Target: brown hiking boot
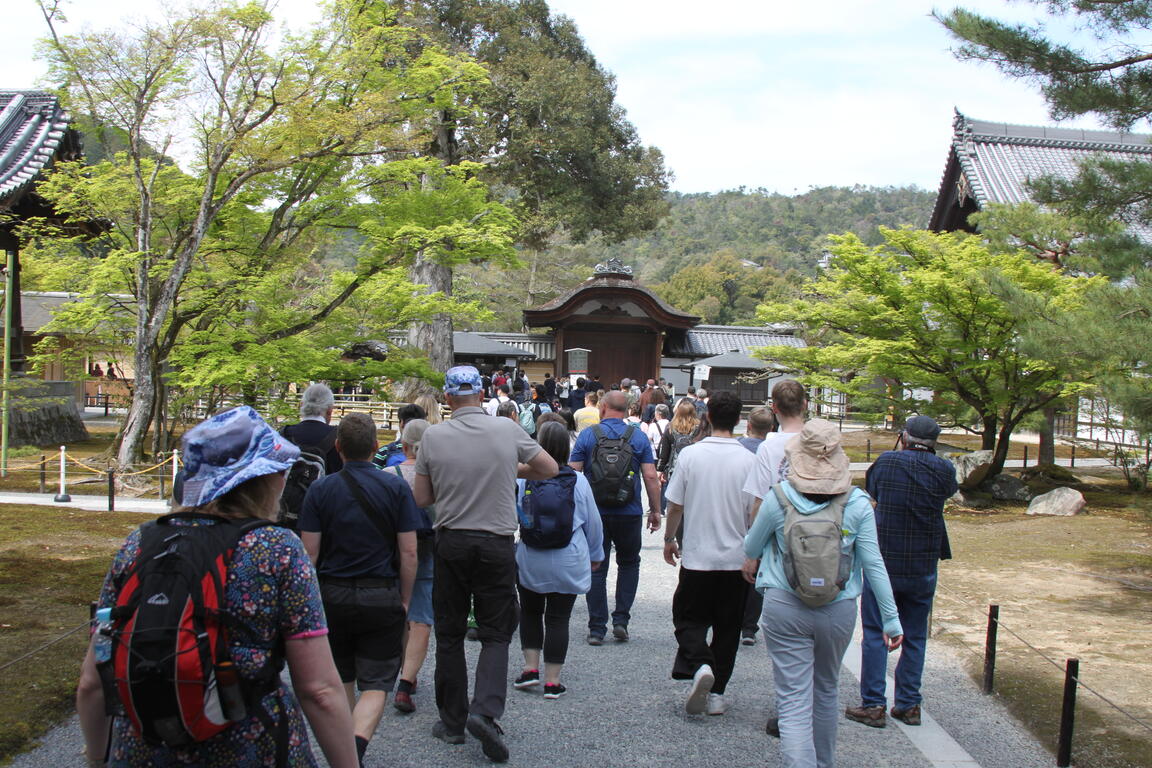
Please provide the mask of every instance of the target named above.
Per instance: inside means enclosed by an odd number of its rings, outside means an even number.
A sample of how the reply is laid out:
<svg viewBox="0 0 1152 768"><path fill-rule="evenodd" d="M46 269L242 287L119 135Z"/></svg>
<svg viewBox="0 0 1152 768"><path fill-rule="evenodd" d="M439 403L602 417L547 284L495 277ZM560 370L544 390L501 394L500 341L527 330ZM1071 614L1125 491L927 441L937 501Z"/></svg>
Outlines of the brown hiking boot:
<svg viewBox="0 0 1152 768"><path fill-rule="evenodd" d="M861 706L846 708L845 713L846 717L850 720L858 722L874 728L882 728L886 727L886 712L884 706Z"/></svg>
<svg viewBox="0 0 1152 768"><path fill-rule="evenodd" d="M921 725L921 711L919 705L914 705L905 709L892 708L891 713L892 717L903 722L907 725L912 726L917 726Z"/></svg>

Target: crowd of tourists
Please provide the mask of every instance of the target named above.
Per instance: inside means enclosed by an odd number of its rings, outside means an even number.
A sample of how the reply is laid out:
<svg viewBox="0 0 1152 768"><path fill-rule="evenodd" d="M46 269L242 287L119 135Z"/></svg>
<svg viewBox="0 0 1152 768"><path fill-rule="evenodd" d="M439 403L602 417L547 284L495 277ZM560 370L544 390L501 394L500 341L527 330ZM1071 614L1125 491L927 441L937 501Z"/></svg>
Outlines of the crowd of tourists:
<svg viewBox="0 0 1152 768"><path fill-rule="evenodd" d="M452 416L442 419L440 399L429 394L399 409L397 440L381 446L371 416L348 412L333 426L333 391L316 383L302 393L301 421L276 432L248 406L222 411L183 436L185 468L172 513L140 527L126 539L105 579L76 701L90 765L315 765L304 719L332 768L361 766L389 700L400 713L415 712L431 636L436 636L432 680L438 717L431 736L461 746L469 733L493 763L510 759L500 723L509 686L560 700L574 605L585 594L588 645L626 644L639 581L642 531L664 531L663 560L680 568L671 616L676 648L669 675L684 682L687 714L723 716L740 644L754 645L761 630L772 662L775 711L765 731L780 738L783 766L834 767L840 666L860 612L864 632L860 705L845 708L844 717L876 728L887 725L884 677L888 652L902 647L891 716L911 726L920 724L920 680L938 561L950 556L941 507L957 488L951 465L933 452L940 427L923 415L908 420L898 450L883 453L868 472L864 489L854 487L837 426L821 419L806 420L806 392L795 380L777 382L770 405L750 409L731 393L690 389L682 398L661 378L603 386L597 377L530 384L523 376L460 365L446 372L442 397ZM480 645L472 681L467 674L465 643L472 636ZM518 628L522 663L510 672L510 647ZM611 602L607 582L613 559L616 572Z"/></svg>

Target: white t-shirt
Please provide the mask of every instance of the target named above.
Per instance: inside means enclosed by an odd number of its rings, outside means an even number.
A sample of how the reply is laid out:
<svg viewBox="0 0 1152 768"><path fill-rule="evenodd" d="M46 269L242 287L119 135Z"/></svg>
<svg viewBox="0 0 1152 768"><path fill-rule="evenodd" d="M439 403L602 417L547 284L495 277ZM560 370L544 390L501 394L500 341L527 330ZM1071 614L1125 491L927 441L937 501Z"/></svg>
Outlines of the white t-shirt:
<svg viewBox="0 0 1152 768"><path fill-rule="evenodd" d="M708 437L683 449L677 459L676 471L669 482L666 493L667 501L684 506L684 527L681 566L692 570L721 571L740 571L745 559L743 544L747 529L747 513L753 498L742 489L757 459L734 438Z"/></svg>
<svg viewBox="0 0 1152 768"><path fill-rule="evenodd" d="M752 496L762 499L766 498L773 487L786 478L786 467L785 448L788 441L798 433L792 432L775 432L767 435L755 454L756 463L754 471L749 475L743 489Z"/></svg>
<svg viewBox="0 0 1152 768"><path fill-rule="evenodd" d="M484 408L487 413L492 416L496 416L499 406L504 403L510 401L512 399L501 394L491 399L485 404Z"/></svg>

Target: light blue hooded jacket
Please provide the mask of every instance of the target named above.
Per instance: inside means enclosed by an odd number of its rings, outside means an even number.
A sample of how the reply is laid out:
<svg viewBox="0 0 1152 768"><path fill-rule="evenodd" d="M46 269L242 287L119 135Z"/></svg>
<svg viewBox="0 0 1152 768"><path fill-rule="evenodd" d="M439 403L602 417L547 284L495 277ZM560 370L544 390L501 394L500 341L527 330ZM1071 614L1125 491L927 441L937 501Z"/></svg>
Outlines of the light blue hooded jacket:
<svg viewBox="0 0 1152 768"><path fill-rule="evenodd" d="M844 512L842 547L852 551L853 563L850 577L843 590L834 600L853 600L861 594L865 570L884 623L884 633L891 637L903 634L882 556L879 549L871 499L864 491L854 488ZM756 589L762 593L774 587L792 592L785 575L779 545L783 538L784 511L771 491L764 499L753 525L745 539L744 550L748 558L762 560L756 579ZM798 492L785 480L779 485L800 514L812 514L828 505L813 502Z"/></svg>

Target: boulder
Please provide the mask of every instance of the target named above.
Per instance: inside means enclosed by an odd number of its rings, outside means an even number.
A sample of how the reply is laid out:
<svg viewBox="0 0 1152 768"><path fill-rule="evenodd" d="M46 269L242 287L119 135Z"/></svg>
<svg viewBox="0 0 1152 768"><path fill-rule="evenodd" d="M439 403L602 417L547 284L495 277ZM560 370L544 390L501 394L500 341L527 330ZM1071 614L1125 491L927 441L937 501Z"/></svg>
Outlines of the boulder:
<svg viewBox="0 0 1152 768"><path fill-rule="evenodd" d="M1030 501L1033 497L1031 490L1016 476L1005 474L1000 474L983 481L981 488L991 494L993 499L1001 501Z"/></svg>
<svg viewBox="0 0 1152 768"><path fill-rule="evenodd" d="M964 454L954 454L949 457L955 468L957 482L961 487L970 489L978 487L986 477L994 454L991 450L982 450Z"/></svg>
<svg viewBox="0 0 1152 768"><path fill-rule="evenodd" d="M1045 515L1072 516L1082 512L1086 503L1082 494L1077 490L1065 487L1060 487L1036 497L1031 502L1027 510L1028 515Z"/></svg>

